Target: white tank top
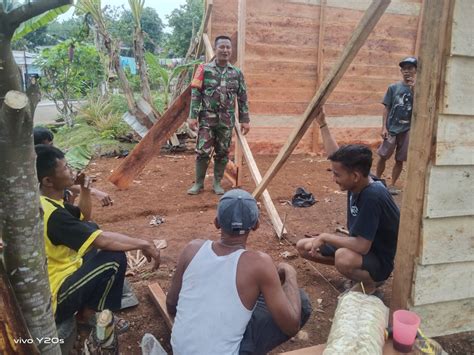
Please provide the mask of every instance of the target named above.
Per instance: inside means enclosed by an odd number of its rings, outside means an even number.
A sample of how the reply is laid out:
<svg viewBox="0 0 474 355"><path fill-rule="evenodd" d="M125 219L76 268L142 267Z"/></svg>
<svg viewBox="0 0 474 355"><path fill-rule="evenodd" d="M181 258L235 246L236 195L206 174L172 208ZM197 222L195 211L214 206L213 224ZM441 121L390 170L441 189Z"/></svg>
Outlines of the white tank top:
<svg viewBox="0 0 474 355"><path fill-rule="evenodd" d="M171 343L174 355L194 355L198 354L209 355L223 355L238 354L241 340L252 314L242 303L237 290L236 278L238 261L244 249L238 250L228 255L218 256L212 249L212 241L206 241L195 255L184 273L182 285L177 306L177 312L171 336Z"/></svg>

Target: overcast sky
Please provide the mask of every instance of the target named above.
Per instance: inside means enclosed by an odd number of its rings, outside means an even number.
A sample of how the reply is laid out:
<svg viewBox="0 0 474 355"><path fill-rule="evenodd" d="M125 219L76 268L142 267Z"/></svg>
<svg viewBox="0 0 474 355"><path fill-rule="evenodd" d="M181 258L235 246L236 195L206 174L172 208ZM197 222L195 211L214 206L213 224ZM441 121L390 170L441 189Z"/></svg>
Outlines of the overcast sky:
<svg viewBox="0 0 474 355"><path fill-rule="evenodd" d="M173 10L181 5L185 4L186 0L145 0L145 7L150 7L154 8L157 12L162 21L167 25L166 15L169 15ZM103 7L107 5L119 6L124 5L129 10L128 0L102 0L101 2ZM70 9L67 13L59 17L59 19L66 19L72 16L74 9Z"/></svg>

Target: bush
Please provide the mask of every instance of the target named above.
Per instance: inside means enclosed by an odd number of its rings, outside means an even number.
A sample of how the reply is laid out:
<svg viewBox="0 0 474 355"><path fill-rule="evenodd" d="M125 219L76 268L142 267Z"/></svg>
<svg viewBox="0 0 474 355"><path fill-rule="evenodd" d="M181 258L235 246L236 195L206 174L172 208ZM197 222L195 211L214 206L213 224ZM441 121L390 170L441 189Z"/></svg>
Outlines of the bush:
<svg viewBox="0 0 474 355"><path fill-rule="evenodd" d="M123 97L119 95L113 95L109 98L104 98L99 95L90 95L86 103L79 111L79 117L85 120L87 124L97 129L97 130L102 138L116 139L128 133L130 129L126 123L122 120L122 116L127 110L127 106Z"/></svg>

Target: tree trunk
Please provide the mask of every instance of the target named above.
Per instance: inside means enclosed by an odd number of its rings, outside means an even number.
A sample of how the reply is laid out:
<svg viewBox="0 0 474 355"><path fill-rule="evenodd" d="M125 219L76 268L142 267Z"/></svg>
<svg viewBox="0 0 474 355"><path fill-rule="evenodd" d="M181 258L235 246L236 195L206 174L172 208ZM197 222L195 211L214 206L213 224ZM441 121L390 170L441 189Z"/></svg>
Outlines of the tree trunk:
<svg viewBox="0 0 474 355"><path fill-rule="evenodd" d="M153 123L149 121L148 117L140 110L138 109L131 89L127 78L124 71L120 65L120 57L118 47L113 43L111 38L104 33L104 44L108 52L109 57L112 65L117 74L119 82L126 98L128 107L130 114L134 116L141 124L149 129L153 126Z"/></svg>
<svg viewBox="0 0 474 355"><path fill-rule="evenodd" d="M149 104L153 106L153 104L150 87L146 63L144 57L144 42L143 31L137 28L135 31L134 46L134 51L138 69L141 81L140 84L141 86L142 96Z"/></svg>
<svg viewBox="0 0 474 355"><path fill-rule="evenodd" d="M59 344L46 344L35 340L46 337L57 338L57 333L52 311L50 287L47 274L42 219L40 215L40 207L38 186L35 165L35 153L33 147L32 131L33 121L29 111L27 95L17 91L8 91L0 111L0 151L2 155L0 162L0 221L4 246L4 257L5 267L24 317L27 323L32 337L42 354L61 354Z"/></svg>
<svg viewBox="0 0 474 355"><path fill-rule="evenodd" d="M5 96L8 91L13 90L21 91L21 84L19 72L19 69L14 59L11 49L11 42L10 38L3 37L0 30L0 105L2 104ZM2 19L0 16L0 22Z"/></svg>

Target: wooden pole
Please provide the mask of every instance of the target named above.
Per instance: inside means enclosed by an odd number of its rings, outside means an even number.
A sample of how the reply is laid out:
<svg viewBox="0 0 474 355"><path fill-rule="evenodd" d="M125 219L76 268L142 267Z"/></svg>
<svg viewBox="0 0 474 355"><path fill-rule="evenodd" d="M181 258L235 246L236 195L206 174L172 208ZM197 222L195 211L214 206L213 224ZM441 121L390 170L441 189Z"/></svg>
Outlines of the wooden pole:
<svg viewBox="0 0 474 355"><path fill-rule="evenodd" d="M392 0L373 0L358 25L355 29L339 60L334 66L320 87L311 101L304 114L300 123L291 134L286 143L258 186L253 193L254 197L259 198L270 182L278 172L291 154L311 124L315 115L324 104L329 96L335 88L363 44L389 5Z"/></svg>
<svg viewBox="0 0 474 355"><path fill-rule="evenodd" d="M418 21L417 29L417 33L415 43L414 53L415 57L418 57L419 55L420 47L421 35L422 25L423 13L424 5L424 1L422 0L422 2L420 5L420 11Z"/></svg>
<svg viewBox="0 0 474 355"><path fill-rule="evenodd" d="M256 163L249 146L245 136L241 133L240 128L240 124L236 122L235 130L237 138L239 142L242 147L242 151L253 179L254 179L256 185L258 185L262 179L262 177ZM287 234L287 232L281 220L270 196L269 192L265 190L262 195L262 199L265 207L269 216L274 229L279 239L283 236Z"/></svg>
<svg viewBox="0 0 474 355"><path fill-rule="evenodd" d="M238 5L238 31L237 64L240 69L244 72L245 56L246 16L246 0L239 0ZM235 145L234 160L237 167L237 186L241 186L243 178L242 168L243 164L243 158L242 147L239 140L236 140Z"/></svg>
<svg viewBox="0 0 474 355"><path fill-rule="evenodd" d="M325 28L324 23L325 19L326 5L327 4L326 0L321 0L320 8L319 29L318 45L317 64L317 89L321 85L323 77L324 66L323 53L324 40ZM319 125L314 121L312 136L313 134L312 145L312 152L315 153L319 152L320 130Z"/></svg>
<svg viewBox="0 0 474 355"><path fill-rule="evenodd" d="M441 102L440 93L443 80L443 70L446 58L447 37L446 32L450 30L449 20L452 16L452 6L455 1L447 0L424 0L422 22L420 56L414 100L414 108L410 136L410 143L408 157L406 185L402 203L401 215L392 291L391 306L392 310L407 308L411 293L416 259L419 253L425 196L425 189L428 177L427 175L435 149L433 144L436 137L436 123Z"/></svg>

